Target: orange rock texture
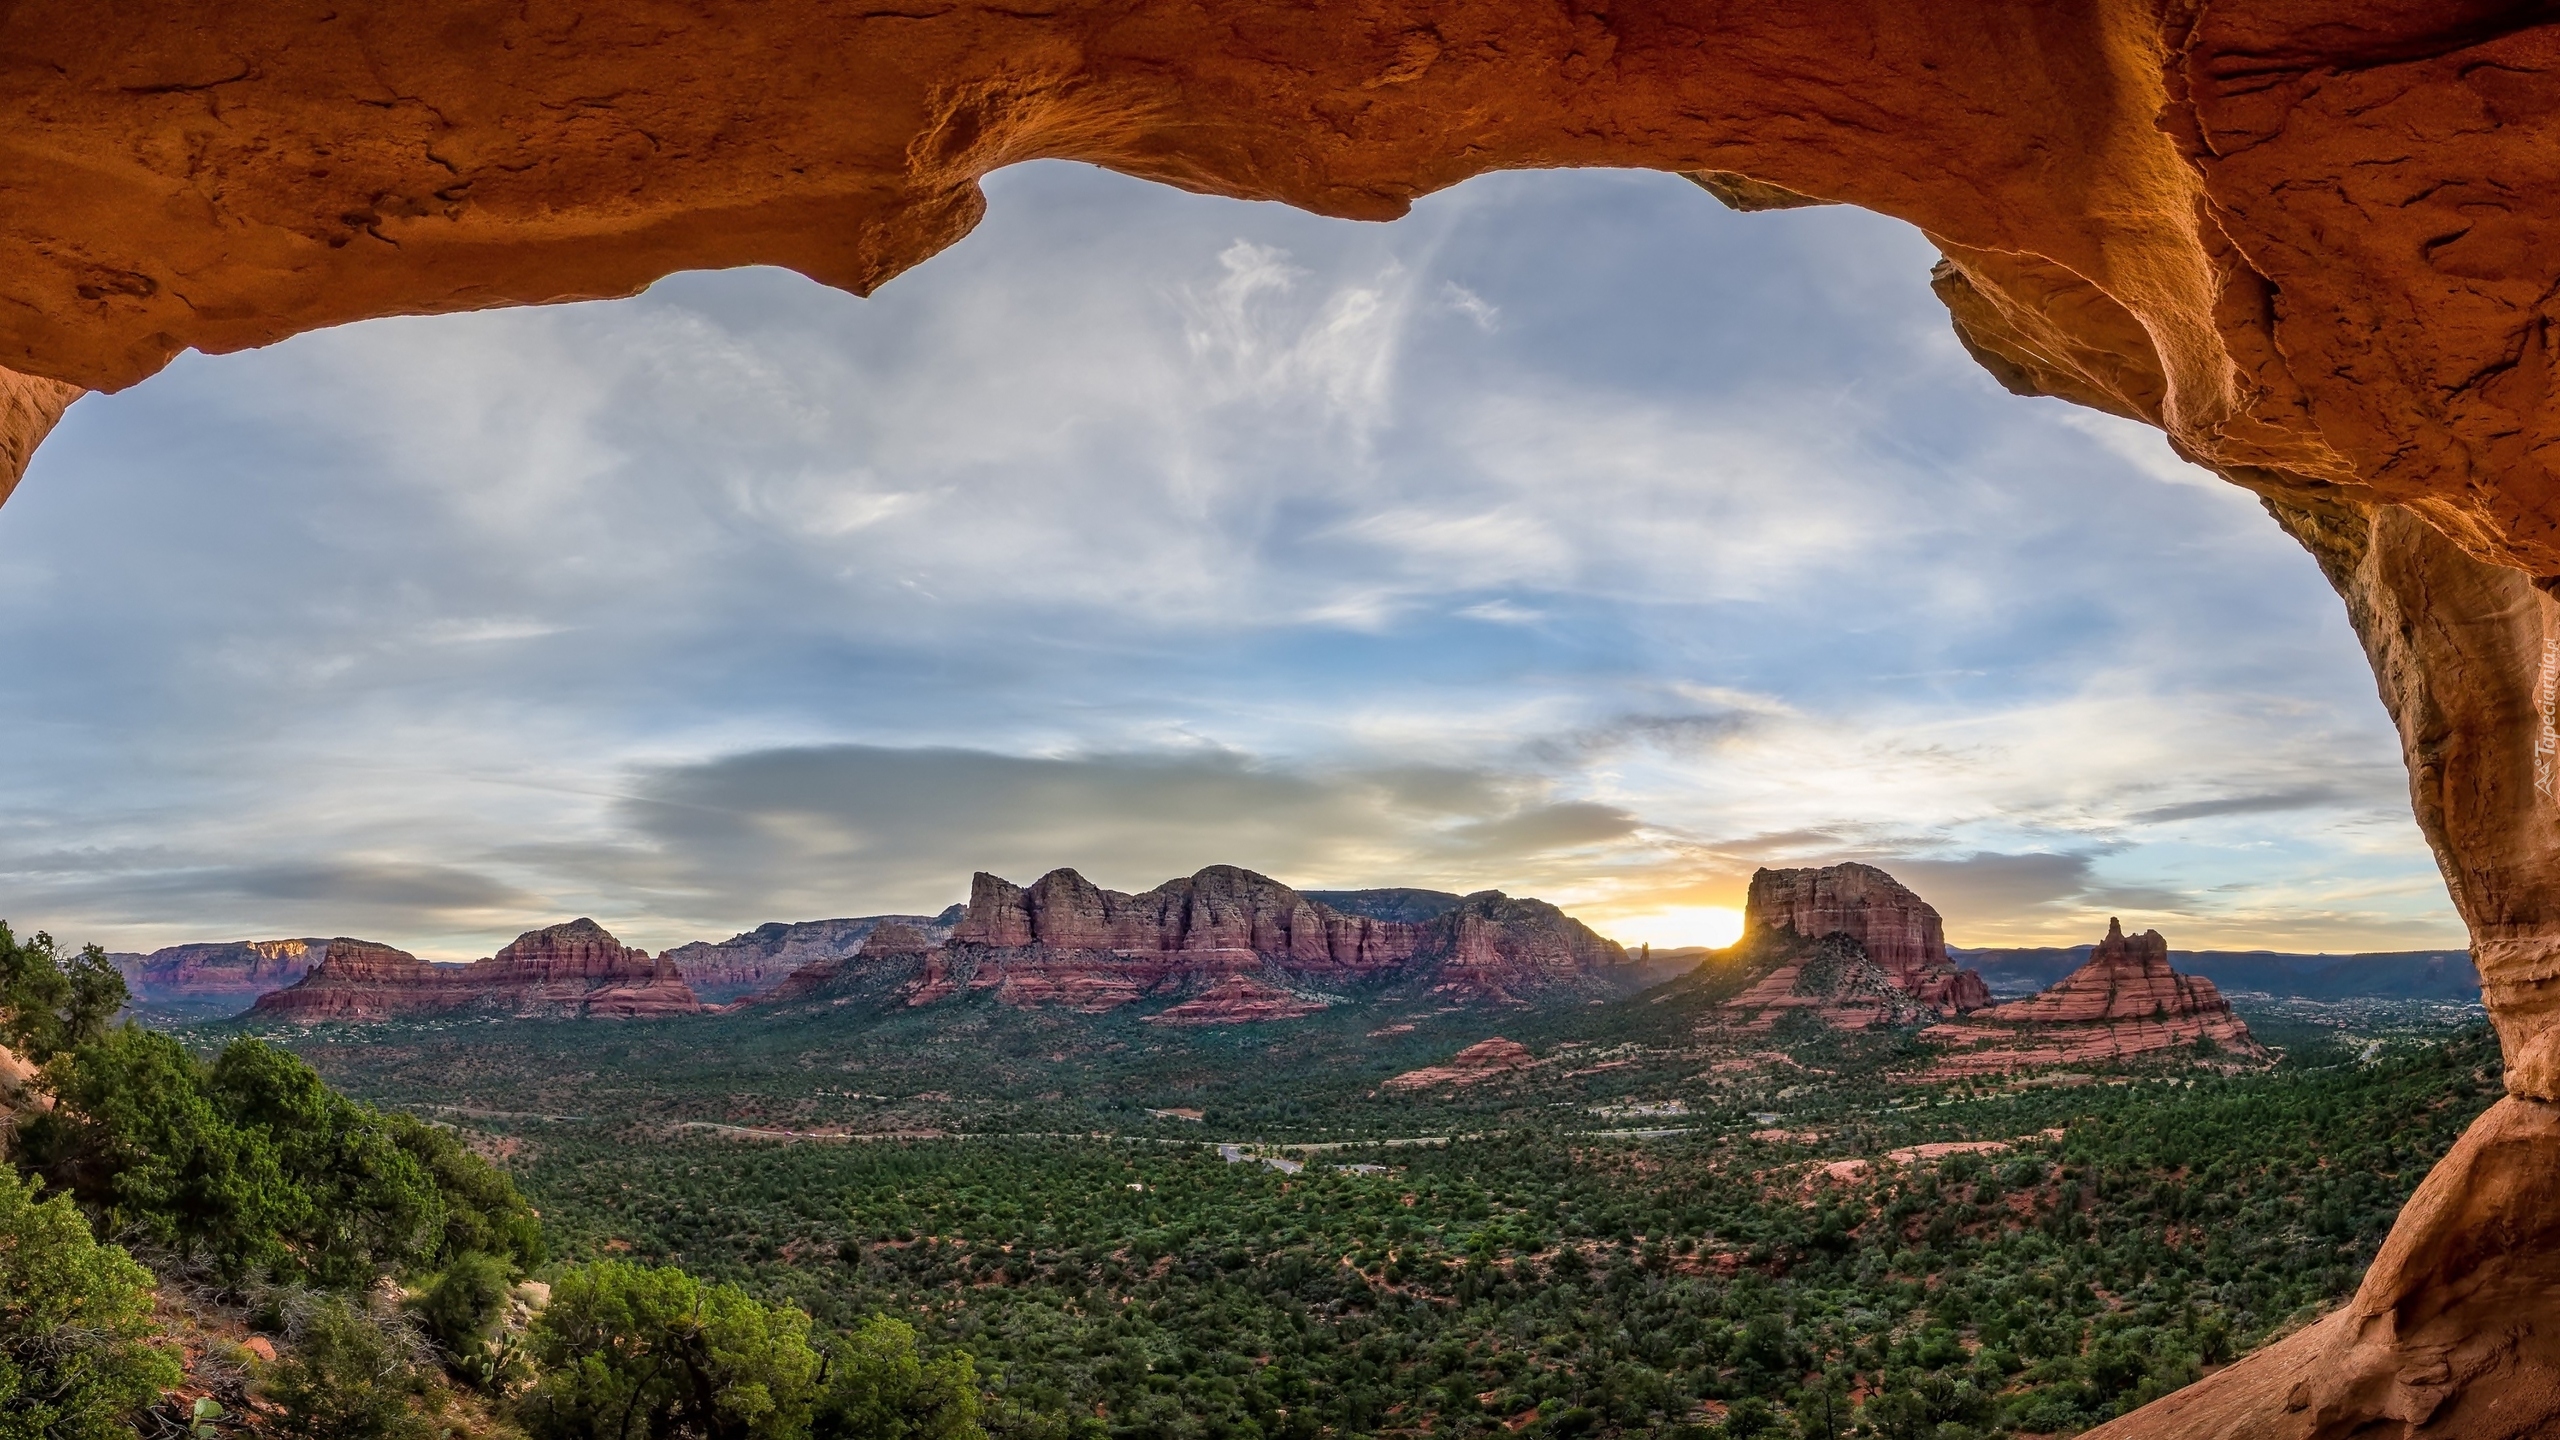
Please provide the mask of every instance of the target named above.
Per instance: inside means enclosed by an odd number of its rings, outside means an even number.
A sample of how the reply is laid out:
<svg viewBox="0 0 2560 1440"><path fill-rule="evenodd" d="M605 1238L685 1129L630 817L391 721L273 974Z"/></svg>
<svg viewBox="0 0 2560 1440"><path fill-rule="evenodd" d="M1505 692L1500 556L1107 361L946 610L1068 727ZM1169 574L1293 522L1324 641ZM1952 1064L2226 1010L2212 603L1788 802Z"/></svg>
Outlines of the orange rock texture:
<svg viewBox="0 0 2560 1440"><path fill-rule="evenodd" d="M2199 1040L2208 1041L2217 1060L2259 1063L2270 1059L2210 980L2178 974L2169 965L2167 941L2156 929L2129 938L2112 918L2106 935L2083 966L2042 993L1925 1030L1924 1037L1950 1047L1930 1070L1937 1077L1956 1077L2040 1067L2106 1064L2183 1052L2195 1059Z"/></svg>
<svg viewBox="0 0 2560 1440"><path fill-rule="evenodd" d="M1867 961L1885 973L1896 987L1924 1006L1947 1013L1976 1009L1990 1004L1989 988L1977 972L1956 967L1947 956L1942 919L1937 911L1883 870L1855 862L1826 867L1756 870L1747 893L1744 922L1746 936L1767 929L1789 931L1810 941L1841 937L1854 943Z"/></svg>
<svg viewBox="0 0 2560 1440"><path fill-rule="evenodd" d="M1845 201L1912 221L1944 254L1933 281L1969 351L2005 384L2152 422L2181 453L2261 495L2345 595L2405 744L2416 810L2471 932L2517 1100L2490 1113L2419 1196L2374 1272L2386 1293L2210 1380L2212 1410L2166 1402L2109 1426L2110 1435L2524 1435L2560 1420L2560 1373L2544 1341L2480 1351L2462 1337L2560 1332L2525 1278L2550 1257L2560 1075L2560 848L2551 711L2560 660L2560 409L2553 405L2560 278L2560 32L2539 4L2160 0L1593 4L1368 0L1329 6L1076 0L1034 7L632 0L430 5L16 0L0 12L0 484L11 481L76 389L132 385L185 348L230 351L355 318L626 294L676 269L774 263L861 294L963 235L981 211L978 176L1031 157L1075 158L1181 186L1360 218L1392 218L1416 196L1492 169L1610 164L1698 174L1738 207ZM2485 1252L2466 1225L2511 1237L2492 1284L2452 1267Z"/></svg>
<svg viewBox="0 0 2560 1440"><path fill-rule="evenodd" d="M259 996L252 1010L275 1019L309 1022L375 1022L481 1009L548 1018L634 1018L693 1013L702 1008L672 963L622 945L593 920L583 919L526 933L494 956L465 965L431 963L384 945L341 939L330 942L326 956L296 985Z"/></svg>

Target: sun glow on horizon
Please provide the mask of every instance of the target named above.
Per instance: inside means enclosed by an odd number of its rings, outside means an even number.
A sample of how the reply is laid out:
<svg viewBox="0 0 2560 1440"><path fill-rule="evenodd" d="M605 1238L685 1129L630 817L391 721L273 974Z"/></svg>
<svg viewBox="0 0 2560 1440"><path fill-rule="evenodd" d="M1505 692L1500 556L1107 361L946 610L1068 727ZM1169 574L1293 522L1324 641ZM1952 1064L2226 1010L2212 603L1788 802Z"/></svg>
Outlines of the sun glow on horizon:
<svg viewBox="0 0 2560 1440"><path fill-rule="evenodd" d="M1743 915L1741 909L1723 906L1679 906L1610 920L1599 926L1609 937L1630 948L1644 944L1663 949L1697 946L1720 948L1733 944L1742 935Z"/></svg>

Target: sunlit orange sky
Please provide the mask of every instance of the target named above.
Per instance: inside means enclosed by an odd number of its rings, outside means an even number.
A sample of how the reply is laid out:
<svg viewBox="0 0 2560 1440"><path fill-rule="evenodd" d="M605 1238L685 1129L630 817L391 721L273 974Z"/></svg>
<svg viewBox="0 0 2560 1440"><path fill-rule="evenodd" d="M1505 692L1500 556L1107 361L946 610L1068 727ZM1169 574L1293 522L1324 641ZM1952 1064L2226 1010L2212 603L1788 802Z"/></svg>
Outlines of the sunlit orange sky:
<svg viewBox="0 0 2560 1440"><path fill-rule="evenodd" d="M1885 866L1940 906L1959 945L2085 943L2115 914L2188 946L2362 951L2462 943L2410 814L2395 743L2334 595L2248 496L2176 461L2147 430L1999 388L1963 355L1926 283L1933 252L1906 226L1839 208L1738 217L1678 178L1615 172L1491 176L1430 199L1392 226L1330 221L1043 162L996 175L981 231L865 302L774 270L674 277L633 301L353 325L231 358L187 357L146 386L79 402L0 517L0 641L11 741L0 763L0 915L125 950L198 939L357 934L444 959L486 954L518 931L584 913L652 950L769 921L942 909L984 868L1023 881L1061 865L1123 890L1231 862L1310 888L1411 885L1546 896L1630 944L1729 940L1753 868L1858 859Z"/></svg>

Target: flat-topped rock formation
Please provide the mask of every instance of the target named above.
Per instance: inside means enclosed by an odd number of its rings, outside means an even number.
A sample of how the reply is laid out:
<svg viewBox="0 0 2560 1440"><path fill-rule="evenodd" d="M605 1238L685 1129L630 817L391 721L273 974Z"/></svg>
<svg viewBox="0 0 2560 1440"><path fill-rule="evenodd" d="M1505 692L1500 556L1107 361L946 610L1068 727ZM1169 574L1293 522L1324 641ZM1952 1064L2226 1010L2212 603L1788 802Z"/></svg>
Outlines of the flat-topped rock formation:
<svg viewBox="0 0 2560 1440"><path fill-rule="evenodd" d="M2129 938L2112 918L2107 936L2079 969L2044 992L1923 1031L1924 1037L1949 1047L1929 1073L1949 1077L2058 1066L2104 1064L2188 1052L2190 1057L2258 1064L2270 1059L2210 980L2178 974L2169 965L2167 942L2155 929Z"/></svg>
<svg viewBox="0 0 2560 1440"><path fill-rule="evenodd" d="M939 916L889 915L796 922L770 922L721 942L694 942L664 951L661 958L673 962L689 987L704 1004L721 1004L773 988L805 966L854 956L877 927L899 923L929 934L934 942L946 938L964 910L957 904Z"/></svg>
<svg viewBox="0 0 2560 1440"><path fill-rule="evenodd" d="M1253 871L1215 865L1136 896L1104 890L1070 869L1056 870L1025 888L982 872L973 879L971 901L948 943L932 955L908 1003L928 1004L968 990L992 990L1001 1003L1099 1012L1153 998L1207 1002L1208 994L1245 995L1232 981L1251 976L1272 1010L1308 1011L1272 999L1408 982L1461 1001L1520 1001L1553 988L1623 988L1637 977L1625 951L1544 902L1487 891L1463 897L1422 923L1344 913ZM1393 903L1411 908L1419 892L1401 892Z"/></svg>
<svg viewBox="0 0 2560 1440"><path fill-rule="evenodd" d="M1396 1075L1384 1082L1386 1089L1413 1090L1441 1086L1467 1086L1532 1068L1538 1063L1526 1046L1499 1036L1466 1047L1444 1065L1421 1068Z"/></svg>
<svg viewBox="0 0 2560 1440"><path fill-rule="evenodd" d="M1882 869L1855 862L1819 868L1761 869L1754 873L1745 906L1745 935L1765 926L1794 932L1810 940L1844 935L1913 999L1942 1012L1961 1012L1989 1005L1990 992L1978 973L1955 966L1947 955L1942 919L1936 910Z"/></svg>
<svg viewBox="0 0 2560 1440"><path fill-rule="evenodd" d="M312 1022L372 1022L477 1010L550 1018L640 1018L694 1013L703 1008L672 963L623 945L591 919L582 919L525 933L493 957L461 965L431 963L389 946L343 939L330 942L326 956L295 985L259 996L253 1011L271 1018Z"/></svg>
<svg viewBox="0 0 2560 1440"><path fill-rule="evenodd" d="M333 942L324 938L289 939L181 944L142 954L112 954L135 1002L160 1006L216 1010L244 1010L260 995L295 984L319 961Z"/></svg>

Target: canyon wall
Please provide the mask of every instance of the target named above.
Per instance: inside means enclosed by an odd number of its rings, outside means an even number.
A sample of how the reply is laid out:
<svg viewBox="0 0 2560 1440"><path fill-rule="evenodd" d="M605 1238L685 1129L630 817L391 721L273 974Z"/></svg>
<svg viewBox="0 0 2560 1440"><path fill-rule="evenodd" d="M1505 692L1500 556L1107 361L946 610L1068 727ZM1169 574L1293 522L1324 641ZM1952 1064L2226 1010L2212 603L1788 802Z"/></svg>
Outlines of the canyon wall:
<svg viewBox="0 0 2560 1440"><path fill-rule="evenodd" d="M333 943L357 943L304 938L262 941L198 943L166 947L147 954L111 955L136 1001L169 1005L246 1008L257 996L298 982L319 961Z"/></svg>
<svg viewBox="0 0 2560 1440"><path fill-rule="evenodd" d="M1026 888L982 872L973 878L970 902L943 951L935 953L913 1002L930 1003L967 989L992 989L1005 1004L1055 1005L1096 1013L1150 997L1187 997L1168 1024L1293 1018L1324 1006L1324 992L1401 983L1466 1001L1520 1002L1555 988L1629 989L1641 974L1624 950L1545 902L1480 891L1418 923L1347 914L1265 876L1235 867L1214 866L1135 895L1101 889L1071 869L1056 869Z"/></svg>
<svg viewBox="0 0 2560 1440"><path fill-rule="evenodd" d="M1736 206L1848 201L1918 225L1945 257L1932 278L1968 351L2004 385L2156 424L2179 453L2260 494L2345 594L2403 738L2417 811L2471 932L2512 1087L2420 1189L2352 1306L2103 1432L2111 1436L2529 1435L2560 1421L2560 1334L2548 1302L2560 1245L2560 873L2554 869L2552 580L2560 580L2559 359L2560 31L2540 4L2241 0L1983 0L1565 6L1408 0L1352 6L847 7L797 0L742 7L678 0L482 8L19 0L0 9L0 459L5 484L77 389L129 386L186 348L229 351L353 319L626 294L675 269L773 263L862 294L964 235L983 208L978 176L1032 157L1077 159L1196 190L1383 220L1420 195L1489 170L1603 164L1699 174Z"/></svg>

